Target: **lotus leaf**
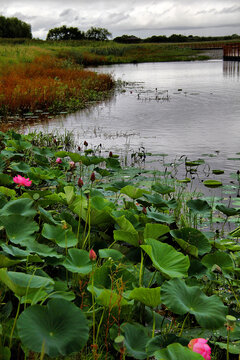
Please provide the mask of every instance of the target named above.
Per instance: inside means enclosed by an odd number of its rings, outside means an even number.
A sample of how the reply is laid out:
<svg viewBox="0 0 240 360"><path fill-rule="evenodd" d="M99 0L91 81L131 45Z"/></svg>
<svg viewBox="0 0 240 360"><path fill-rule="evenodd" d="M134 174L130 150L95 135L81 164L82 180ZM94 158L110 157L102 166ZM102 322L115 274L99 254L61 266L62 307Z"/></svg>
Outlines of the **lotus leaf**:
<svg viewBox="0 0 240 360"><path fill-rule="evenodd" d="M175 360L179 359L190 360L203 360L203 356L199 354L194 352L186 347L182 346L181 344L175 343L170 345L165 349L162 349L155 352L154 355L156 360Z"/></svg>
<svg viewBox="0 0 240 360"><path fill-rule="evenodd" d="M152 261L155 268L159 270L165 277L170 278L179 277L183 277L187 276L187 272L190 264L188 256L185 256L181 253L176 251L172 246L153 239L146 239L145 241L146 245L141 245L141 248L148 254Z"/></svg>
<svg viewBox="0 0 240 360"><path fill-rule="evenodd" d="M86 250L78 249L74 249L69 249L67 258L66 259L63 263L62 265L69 271L73 273L85 274L89 274L92 270L92 263L90 259L89 258L89 254Z"/></svg>
<svg viewBox="0 0 240 360"><path fill-rule="evenodd" d="M19 336L23 344L29 349L36 352L41 352L43 346L46 354L55 358L60 355L64 356L81 350L88 340L88 333L89 331L87 321L82 311L72 303L63 299L51 299L46 306L34 305L29 307L22 312L17 322L17 327Z"/></svg>
<svg viewBox="0 0 240 360"><path fill-rule="evenodd" d="M182 279L173 279L164 283L161 288L161 294L162 302L172 311L177 314L181 315L189 313L195 316L199 324L204 328L211 329L215 329L219 328L224 325L225 320L226 308L223 304L219 297L215 295L208 297L203 293L199 287L195 286L190 287L186 285Z"/></svg>
<svg viewBox="0 0 240 360"><path fill-rule="evenodd" d="M129 299L133 299L139 301L145 305L151 307L156 307L161 304L160 291L160 287L152 288L147 288L139 287L141 288L136 288L131 291L129 295Z"/></svg>

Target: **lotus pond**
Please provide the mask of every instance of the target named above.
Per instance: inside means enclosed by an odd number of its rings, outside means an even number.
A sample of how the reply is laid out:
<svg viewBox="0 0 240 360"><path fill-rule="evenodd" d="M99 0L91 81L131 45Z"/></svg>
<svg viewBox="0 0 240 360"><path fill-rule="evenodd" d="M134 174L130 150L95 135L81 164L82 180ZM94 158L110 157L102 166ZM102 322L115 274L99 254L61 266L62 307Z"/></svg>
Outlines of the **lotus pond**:
<svg viewBox="0 0 240 360"><path fill-rule="evenodd" d="M235 177L235 196L222 198L216 196L216 186L222 186L220 181L208 181L204 184L209 190L208 198L197 191L189 191L189 179L175 179L174 170L145 170L138 166L125 166L119 157L111 152L105 158L95 149L89 149L87 142L76 147L54 135L19 134L12 131L0 134L0 321L0 359L162 359L167 360L238 359L240 352L240 302L239 279L240 247L238 240L240 234L239 217L240 211L238 194L239 182L239 171ZM194 351L195 342L188 348L189 341L200 338L207 339L212 354ZM191 170L201 165L191 162L184 165Z"/></svg>

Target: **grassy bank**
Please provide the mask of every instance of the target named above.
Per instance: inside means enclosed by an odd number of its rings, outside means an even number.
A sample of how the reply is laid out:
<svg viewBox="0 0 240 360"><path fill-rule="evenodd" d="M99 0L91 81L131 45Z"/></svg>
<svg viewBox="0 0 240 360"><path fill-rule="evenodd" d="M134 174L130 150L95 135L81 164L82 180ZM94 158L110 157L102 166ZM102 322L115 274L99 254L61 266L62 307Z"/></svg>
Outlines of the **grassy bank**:
<svg viewBox="0 0 240 360"><path fill-rule="evenodd" d="M119 158L111 153L105 157L89 148L86 142L74 146L69 133L60 137L55 134L34 134L22 135L12 132L0 133L0 308L1 317L0 336L0 354L3 359L44 359L101 360L126 359L203 360L202 356L189 349L187 345L192 339L205 338L211 348L211 360L236 360L240 352L239 345L240 337L239 242L239 175L230 183L237 193L230 200L237 203L236 207L215 196L214 188L207 199L200 193L188 193L187 184L191 179L175 179L173 166L171 171L155 171L147 171L134 167L123 167ZM198 162L185 162L188 175L197 167ZM222 184L208 179L205 186L212 187ZM234 231L229 231L229 223L234 224ZM226 195L230 189L226 186Z"/></svg>

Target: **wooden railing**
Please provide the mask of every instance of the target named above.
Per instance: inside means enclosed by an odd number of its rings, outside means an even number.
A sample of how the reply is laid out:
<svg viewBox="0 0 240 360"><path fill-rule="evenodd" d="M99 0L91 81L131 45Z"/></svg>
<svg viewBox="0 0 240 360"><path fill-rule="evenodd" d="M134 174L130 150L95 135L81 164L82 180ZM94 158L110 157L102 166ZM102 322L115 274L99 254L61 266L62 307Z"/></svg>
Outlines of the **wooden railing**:
<svg viewBox="0 0 240 360"><path fill-rule="evenodd" d="M224 46L223 49L223 59L226 60L233 60L240 61L240 45L239 43L229 44Z"/></svg>

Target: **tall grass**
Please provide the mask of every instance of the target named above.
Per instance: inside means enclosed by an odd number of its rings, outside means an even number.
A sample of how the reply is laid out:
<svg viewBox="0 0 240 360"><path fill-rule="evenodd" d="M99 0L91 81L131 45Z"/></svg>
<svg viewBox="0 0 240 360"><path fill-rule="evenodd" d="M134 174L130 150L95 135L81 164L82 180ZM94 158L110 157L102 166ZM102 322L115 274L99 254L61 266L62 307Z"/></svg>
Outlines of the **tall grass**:
<svg viewBox="0 0 240 360"><path fill-rule="evenodd" d="M13 66L9 65L5 67L5 70L1 77L0 86L0 110L3 115L28 112L38 109L44 110L57 111L65 109L72 110L83 107L87 101L91 101L101 99L105 92L111 89L113 85L113 80L109 75L101 74L99 75L93 72L87 71L75 66L69 67L64 61L48 55L41 55L33 60L31 63L18 63Z"/></svg>

